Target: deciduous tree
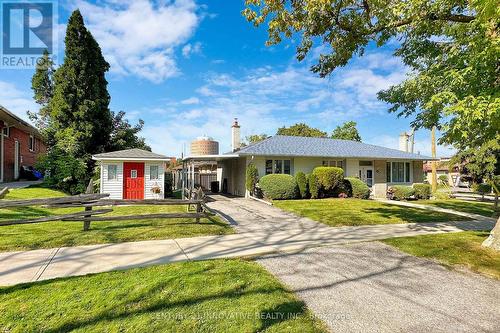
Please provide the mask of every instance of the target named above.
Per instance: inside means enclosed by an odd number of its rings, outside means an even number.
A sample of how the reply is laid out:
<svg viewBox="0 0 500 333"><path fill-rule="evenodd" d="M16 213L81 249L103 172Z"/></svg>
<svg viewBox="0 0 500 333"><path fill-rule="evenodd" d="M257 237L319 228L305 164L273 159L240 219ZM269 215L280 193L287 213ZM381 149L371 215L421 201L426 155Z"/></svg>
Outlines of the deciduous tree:
<svg viewBox="0 0 500 333"><path fill-rule="evenodd" d="M356 127L357 123L353 121L348 121L334 129L331 137L334 139L351 140L361 142L361 137Z"/></svg>
<svg viewBox="0 0 500 333"><path fill-rule="evenodd" d="M279 128L276 134L279 135L293 136L312 137L326 137L327 133L315 128L313 128L309 126L304 123L298 123L296 124L291 126L287 128L288 127L283 127Z"/></svg>

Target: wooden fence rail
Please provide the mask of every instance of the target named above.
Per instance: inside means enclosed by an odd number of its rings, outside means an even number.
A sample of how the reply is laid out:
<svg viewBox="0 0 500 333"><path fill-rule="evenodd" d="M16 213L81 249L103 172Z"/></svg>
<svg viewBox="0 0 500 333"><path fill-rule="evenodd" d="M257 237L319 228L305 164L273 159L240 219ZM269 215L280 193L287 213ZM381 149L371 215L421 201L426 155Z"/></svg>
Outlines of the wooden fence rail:
<svg viewBox="0 0 500 333"><path fill-rule="evenodd" d="M37 206L42 206L46 208L84 208L84 211L58 215L53 215L36 218L18 219L4 220L0 222L0 226L49 222L54 221L77 222L83 222L83 231L89 230L91 221L119 221L149 219L193 218L198 224L201 218L215 215L204 203L204 196L198 192L190 199L186 200L178 199L167 199L125 200L105 199L110 194L85 194L73 196L56 198L17 200L0 200L0 209L7 208L13 208ZM162 213L116 216L95 216L113 212L112 208L93 210L93 207L114 206L123 206L126 205L187 205L187 213ZM195 206L197 211L193 212L189 211L191 206ZM89 184L88 192L92 192L92 188Z"/></svg>

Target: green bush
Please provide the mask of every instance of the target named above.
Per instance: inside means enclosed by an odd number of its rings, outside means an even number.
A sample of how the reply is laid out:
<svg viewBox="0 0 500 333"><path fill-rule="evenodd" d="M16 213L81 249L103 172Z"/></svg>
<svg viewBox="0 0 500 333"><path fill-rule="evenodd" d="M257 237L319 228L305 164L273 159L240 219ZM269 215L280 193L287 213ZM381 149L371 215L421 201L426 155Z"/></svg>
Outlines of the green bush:
<svg viewBox="0 0 500 333"><path fill-rule="evenodd" d="M308 184L306 176L304 172L297 172L297 174L295 176L296 181L298 186L299 192L301 198L307 198L309 193L308 192Z"/></svg>
<svg viewBox="0 0 500 333"><path fill-rule="evenodd" d="M471 186L474 192L476 192L482 195L491 193L492 188L490 184L482 183L480 184L472 184L472 186Z"/></svg>
<svg viewBox="0 0 500 333"><path fill-rule="evenodd" d="M438 182L444 185L448 185L448 176L446 175L440 175L438 178Z"/></svg>
<svg viewBox="0 0 500 333"><path fill-rule="evenodd" d="M319 186L317 176L313 173L314 174L310 174L308 178L309 189L310 195L312 199L317 199L319 196Z"/></svg>
<svg viewBox="0 0 500 333"><path fill-rule="evenodd" d="M415 193L414 189L410 186L398 185L396 185L391 187L392 191L392 198L395 200L408 200Z"/></svg>
<svg viewBox="0 0 500 333"><path fill-rule="evenodd" d="M316 176L319 189L319 197L330 197L335 196L336 192L338 192L338 187L342 184L344 171L340 168L334 167L316 167L312 173Z"/></svg>
<svg viewBox="0 0 500 333"><path fill-rule="evenodd" d="M270 174L261 178L259 182L259 186L263 193L266 198L271 199L292 199L297 198L298 194L298 188L297 183L294 177L290 175L284 174Z"/></svg>
<svg viewBox="0 0 500 333"><path fill-rule="evenodd" d="M364 182L357 178L351 177L346 177L343 183L345 184L343 185L347 187L347 191L346 194L350 197L352 197L362 199L368 199L370 196L370 190L368 186Z"/></svg>
<svg viewBox="0 0 500 333"><path fill-rule="evenodd" d="M254 194L256 185L258 181L258 170L254 164L253 163L249 163L246 169L246 188L252 195Z"/></svg>
<svg viewBox="0 0 500 333"><path fill-rule="evenodd" d="M414 185L413 183L414 195L416 199L429 199L431 196L431 185L428 184L416 183Z"/></svg>

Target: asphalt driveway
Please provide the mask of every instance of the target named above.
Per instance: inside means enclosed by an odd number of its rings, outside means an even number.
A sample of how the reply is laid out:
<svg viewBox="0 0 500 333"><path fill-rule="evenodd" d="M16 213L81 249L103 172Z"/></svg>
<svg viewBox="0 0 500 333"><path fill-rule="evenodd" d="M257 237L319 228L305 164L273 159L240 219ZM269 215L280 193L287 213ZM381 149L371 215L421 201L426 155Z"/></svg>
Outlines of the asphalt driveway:
<svg viewBox="0 0 500 333"><path fill-rule="evenodd" d="M305 302L309 308L329 326L333 332L500 332L500 281L490 279L471 273L464 273L450 270L434 262L408 255L379 242L372 242L340 246L333 246L310 249L294 254L274 254L258 259L259 263L279 278Z"/></svg>

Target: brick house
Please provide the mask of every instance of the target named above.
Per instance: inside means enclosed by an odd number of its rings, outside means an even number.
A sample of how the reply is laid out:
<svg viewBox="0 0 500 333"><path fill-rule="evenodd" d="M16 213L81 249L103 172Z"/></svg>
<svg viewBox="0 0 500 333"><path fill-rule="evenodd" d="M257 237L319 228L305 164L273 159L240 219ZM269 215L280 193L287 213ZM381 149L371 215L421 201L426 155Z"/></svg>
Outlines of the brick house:
<svg viewBox="0 0 500 333"><path fill-rule="evenodd" d="M46 146L40 134L37 129L2 106L0 106L0 127L1 131L0 140L0 182L6 182L19 179L20 175L21 166L33 166L38 156L46 152Z"/></svg>

